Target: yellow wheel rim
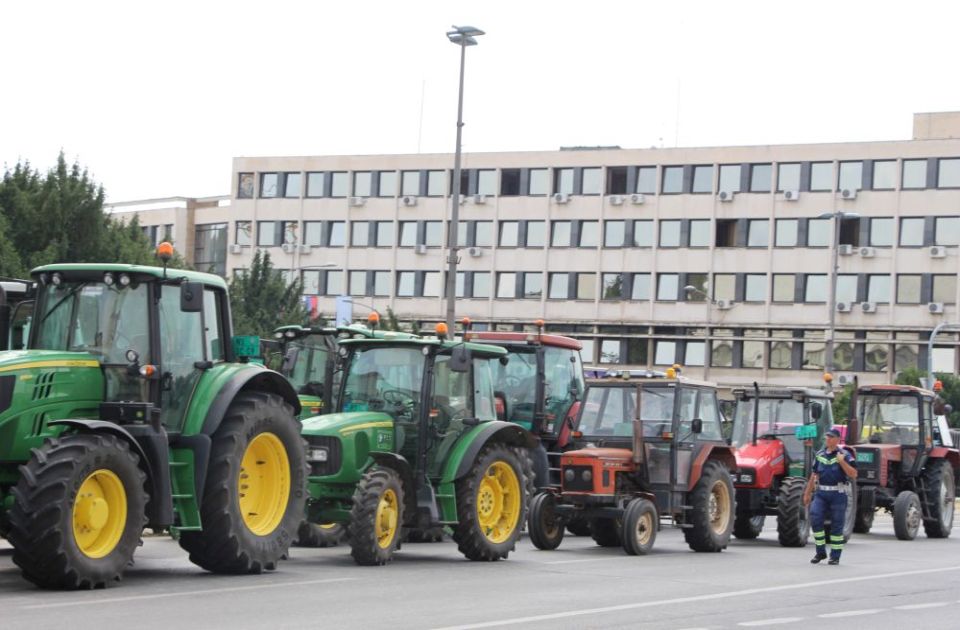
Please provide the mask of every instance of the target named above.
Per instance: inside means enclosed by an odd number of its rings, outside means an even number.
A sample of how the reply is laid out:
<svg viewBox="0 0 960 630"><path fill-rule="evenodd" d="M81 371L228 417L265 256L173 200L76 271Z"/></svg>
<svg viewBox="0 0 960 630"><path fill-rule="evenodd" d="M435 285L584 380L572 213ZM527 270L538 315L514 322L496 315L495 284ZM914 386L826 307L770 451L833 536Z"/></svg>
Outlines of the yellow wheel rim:
<svg viewBox="0 0 960 630"><path fill-rule="evenodd" d="M498 461L491 464L485 472L478 488L476 500L478 521L482 532L489 541L496 544L507 541L513 535L519 520L522 499L519 480L513 468L505 462Z"/></svg>
<svg viewBox="0 0 960 630"><path fill-rule="evenodd" d="M89 475L80 486L73 505L72 516L74 539L79 550L85 555L91 558L103 558L114 550L122 537L127 519L127 498L121 479L113 472L106 469L98 469Z"/></svg>
<svg viewBox="0 0 960 630"><path fill-rule="evenodd" d="M708 512L710 519L710 526L716 534L721 535L725 532L728 526L731 515L731 507L730 494L727 487L723 481L719 480L714 483L709 498Z"/></svg>
<svg viewBox="0 0 960 630"><path fill-rule="evenodd" d="M328 530L338 527L338 523L324 523L317 526L321 529Z"/></svg>
<svg viewBox="0 0 960 630"><path fill-rule="evenodd" d="M392 544L396 535L399 519L399 505L396 493L391 489L387 488L380 498L377 508L375 520L375 533L379 547L383 549L388 549Z"/></svg>
<svg viewBox="0 0 960 630"><path fill-rule="evenodd" d="M242 459L238 482L239 506L244 522L251 532L260 536L268 535L277 528L282 520L287 508L291 489L290 467L286 449L278 437L272 433L261 433L252 440L247 447Z"/></svg>

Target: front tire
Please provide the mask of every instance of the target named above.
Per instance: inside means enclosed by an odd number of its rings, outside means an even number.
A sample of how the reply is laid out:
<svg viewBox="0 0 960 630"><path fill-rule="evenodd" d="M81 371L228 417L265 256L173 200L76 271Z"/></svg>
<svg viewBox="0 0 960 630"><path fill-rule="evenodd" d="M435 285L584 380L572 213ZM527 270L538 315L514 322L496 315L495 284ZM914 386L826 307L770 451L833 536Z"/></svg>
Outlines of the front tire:
<svg viewBox="0 0 960 630"><path fill-rule="evenodd" d="M701 476L690 495L689 504L693 506L689 513L689 523L693 526L683 530L686 541L692 550L702 552L718 552L727 547L732 532L735 510L734 492L729 470L718 460L708 460L703 467Z"/></svg>
<svg viewBox="0 0 960 630"><path fill-rule="evenodd" d="M534 546L542 550L555 550L561 543L564 536L564 521L555 515L556 498L552 493L546 492L536 495L531 502L528 520L528 533Z"/></svg>
<svg viewBox="0 0 960 630"><path fill-rule="evenodd" d="M595 518L590 520L590 534L596 544L602 547L616 547L621 545L621 524L619 519L609 518Z"/></svg>
<svg viewBox="0 0 960 630"><path fill-rule="evenodd" d="M762 532L765 521L765 515L761 514L752 514L748 512L738 510L734 524L733 533L736 538L744 540L752 540L758 538Z"/></svg>
<svg viewBox="0 0 960 630"><path fill-rule="evenodd" d="M875 512L875 508L863 509L858 508L854 522L854 532L861 534L868 534L872 527L874 520Z"/></svg>
<svg viewBox="0 0 960 630"><path fill-rule="evenodd" d="M655 506L652 502L644 498L635 498L628 503L623 517L622 538L622 544L626 553L630 555L647 555L654 545L659 524L659 520Z"/></svg>
<svg viewBox="0 0 960 630"><path fill-rule="evenodd" d="M807 481L800 477L788 477L782 482L778 499L778 505L777 526L779 543L785 547L802 547L806 545L809 539L810 525L807 506L803 504L803 496Z"/></svg>
<svg viewBox="0 0 960 630"><path fill-rule="evenodd" d="M918 533L922 519L922 512L919 497L913 491L902 491L896 496L893 506L893 518L895 535L900 540L914 540Z"/></svg>
<svg viewBox="0 0 960 630"><path fill-rule="evenodd" d="M294 544L299 547L312 548L325 548L337 546L346 538L346 528L341 524L335 523L317 524L306 521L302 521L298 529L297 539Z"/></svg>
<svg viewBox="0 0 960 630"><path fill-rule="evenodd" d="M184 531L180 537L180 545L189 552L191 561L209 572L230 574L258 574L265 570L274 570L279 560L285 557L297 533L305 511L307 465L298 423L290 406L277 395L260 392L241 392L232 402L221 424L214 433L208 472L200 510L203 531Z"/></svg>
<svg viewBox="0 0 960 630"><path fill-rule="evenodd" d="M484 447L466 476L458 480L456 484L458 523L453 532L453 538L461 552L470 560L494 561L506 558L515 547L525 515L526 498L523 465L514 449L498 442Z"/></svg>
<svg viewBox="0 0 960 630"><path fill-rule="evenodd" d="M354 493L350 517L349 536L352 556L357 564L364 566L382 566L391 561L394 553L399 548L404 512L404 493L401 479L397 473L389 468L374 466L363 475Z"/></svg>
<svg viewBox="0 0 960 630"><path fill-rule="evenodd" d="M138 464L138 458L126 443L112 435L80 433L46 441L22 469L21 479L13 491L14 503L10 516L9 542L14 546L13 560L20 567L25 578L42 588L77 589L101 588L120 580L141 541L147 497L144 487L146 476Z"/></svg>
<svg viewBox="0 0 960 630"><path fill-rule="evenodd" d="M930 507L930 517L935 520L929 522L925 520L923 524L926 535L930 538L948 538L951 532L953 524L956 494L955 480L953 467L949 462L941 460L927 467L924 473L925 486L927 490L927 503Z"/></svg>

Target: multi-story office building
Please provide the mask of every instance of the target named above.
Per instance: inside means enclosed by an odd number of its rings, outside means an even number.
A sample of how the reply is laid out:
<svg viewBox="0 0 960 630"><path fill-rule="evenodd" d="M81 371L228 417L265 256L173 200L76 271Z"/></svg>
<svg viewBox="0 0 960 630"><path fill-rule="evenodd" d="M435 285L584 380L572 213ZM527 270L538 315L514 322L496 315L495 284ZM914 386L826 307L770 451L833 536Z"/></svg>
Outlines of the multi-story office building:
<svg viewBox="0 0 960 630"><path fill-rule="evenodd" d="M582 148L556 151L465 154L463 161L457 315L470 315L476 326L514 329L543 317L549 329L583 339L585 363L632 367L683 364L689 373L728 383L760 382L807 383L818 381L824 364L834 223L825 213L848 212L840 222L834 364L837 374L859 373L866 382L885 382L905 368L926 365L929 333L940 322L958 320L960 254L960 113L916 114L913 140L799 145L632 149ZM217 270L232 274L248 265L256 248L268 250L276 267L302 274L307 294L319 296L320 311L332 315L336 296L346 294L381 311L391 307L401 319L434 322L443 318L446 222L450 212L452 154L235 158L231 202L195 206L183 245L193 247L198 267L214 262ZM936 369L953 371L957 363L955 335L942 335L932 357ZM164 215L145 225L169 221L180 235L180 220Z"/></svg>

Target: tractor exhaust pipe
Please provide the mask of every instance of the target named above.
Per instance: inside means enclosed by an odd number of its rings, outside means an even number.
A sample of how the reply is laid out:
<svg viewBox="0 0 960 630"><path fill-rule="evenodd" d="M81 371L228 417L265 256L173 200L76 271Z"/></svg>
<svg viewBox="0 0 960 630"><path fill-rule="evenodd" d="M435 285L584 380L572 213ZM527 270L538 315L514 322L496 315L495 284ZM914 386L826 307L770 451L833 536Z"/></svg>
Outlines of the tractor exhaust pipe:
<svg viewBox="0 0 960 630"><path fill-rule="evenodd" d="M857 415L858 397L858 378L855 374L853 384L853 392L850 399L849 404L845 443L849 445L854 445L858 443L860 433L859 420Z"/></svg>
<svg viewBox="0 0 960 630"><path fill-rule="evenodd" d="M753 447L757 445L757 439L759 419L759 409L760 393L758 384L755 380L753 384L754 394L754 409L753 420L752 442Z"/></svg>

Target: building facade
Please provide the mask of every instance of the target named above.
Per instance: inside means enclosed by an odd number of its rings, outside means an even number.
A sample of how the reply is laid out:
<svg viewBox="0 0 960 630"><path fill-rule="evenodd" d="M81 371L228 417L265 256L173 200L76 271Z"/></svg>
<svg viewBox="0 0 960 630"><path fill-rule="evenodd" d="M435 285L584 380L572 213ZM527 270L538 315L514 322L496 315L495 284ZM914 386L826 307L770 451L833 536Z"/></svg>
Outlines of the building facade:
<svg viewBox="0 0 960 630"><path fill-rule="evenodd" d="M902 369L927 366L927 339L937 323L958 321L960 254L960 114L916 114L913 140L883 142L627 150L610 148L463 155L457 316L468 315L479 328L523 329L541 317L549 330L583 339L585 363L606 366L655 367L681 363L689 374L731 384L759 382L805 384L817 382L824 367L834 222L824 214L846 212L839 224L839 270L836 295L834 372L845 376L857 373L864 382L888 382ZM453 155L447 154L361 156L243 157L234 159L231 198L195 204L183 213L139 214L146 229L169 222L200 270L206 265L226 275L243 271L258 248L269 251L276 267L301 276L323 315L332 316L337 295L350 294L358 303L426 324L441 320ZM957 370L956 336L939 335L932 358L936 370Z"/></svg>

